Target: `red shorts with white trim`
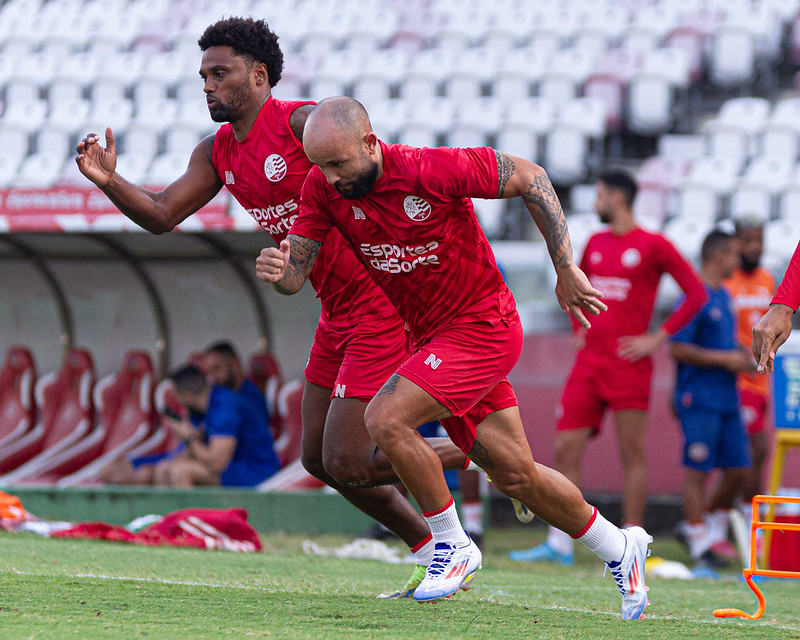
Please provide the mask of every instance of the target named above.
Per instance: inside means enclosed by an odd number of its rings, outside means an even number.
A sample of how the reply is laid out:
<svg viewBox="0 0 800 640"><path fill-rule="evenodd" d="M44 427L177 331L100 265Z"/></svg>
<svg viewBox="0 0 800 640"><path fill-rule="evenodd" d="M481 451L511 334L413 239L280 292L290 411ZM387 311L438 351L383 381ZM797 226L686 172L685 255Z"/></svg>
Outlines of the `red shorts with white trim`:
<svg viewBox="0 0 800 640"><path fill-rule="evenodd" d="M584 350L579 353L562 393L557 426L558 431L590 427L595 435L599 432L605 410L647 410L649 406L650 383L652 376L652 362L650 358L643 358L633 363L620 359L598 358Z"/></svg>
<svg viewBox="0 0 800 640"><path fill-rule="evenodd" d="M746 390L741 390L740 394L741 410L742 420L749 436L759 433L765 429L765 420L768 404L768 399L765 395Z"/></svg>
<svg viewBox="0 0 800 640"><path fill-rule="evenodd" d="M331 397L353 398L368 402L388 379L408 357L408 351L406 333L398 316L387 318L370 318L370 322L354 327L339 327L321 319L318 325L305 372L306 381L332 391Z"/></svg>
<svg viewBox="0 0 800 640"><path fill-rule="evenodd" d="M454 416L441 421L451 439L465 454L470 451L475 442L476 428L489 414L519 404L507 377L521 354L523 338L519 317L515 314L510 317L493 322L485 321L466 322L449 326L441 331L400 366L397 373L419 386L449 410Z"/></svg>

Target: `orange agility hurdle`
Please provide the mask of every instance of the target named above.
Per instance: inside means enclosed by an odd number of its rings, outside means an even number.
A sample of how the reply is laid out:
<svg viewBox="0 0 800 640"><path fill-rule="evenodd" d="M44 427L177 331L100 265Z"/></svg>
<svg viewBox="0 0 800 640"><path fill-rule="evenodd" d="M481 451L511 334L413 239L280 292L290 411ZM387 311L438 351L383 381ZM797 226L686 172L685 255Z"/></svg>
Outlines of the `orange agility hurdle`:
<svg viewBox="0 0 800 640"><path fill-rule="evenodd" d="M786 571L758 568L756 547L757 541L756 533L758 529L769 531L779 530L784 531L800 531L800 523L778 523L760 520L759 504L764 503L770 505L770 514L772 513L773 505L777 503L800 504L800 498L793 497L757 495L753 498L752 503L753 518L751 524L750 547L750 566L742 571L746 583L755 594L758 601L758 607L755 613L751 615L741 610L732 608L718 609L714 611L714 616L719 618L736 617L752 620L759 620L763 615L766 608L766 600L763 593L753 580L754 576L789 578L800 579L800 571Z"/></svg>

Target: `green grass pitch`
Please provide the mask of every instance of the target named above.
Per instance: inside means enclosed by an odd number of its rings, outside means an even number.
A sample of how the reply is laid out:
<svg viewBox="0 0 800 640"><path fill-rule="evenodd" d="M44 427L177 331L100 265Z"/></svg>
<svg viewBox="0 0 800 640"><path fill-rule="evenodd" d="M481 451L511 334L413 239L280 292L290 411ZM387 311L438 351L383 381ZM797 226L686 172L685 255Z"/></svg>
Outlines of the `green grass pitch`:
<svg viewBox="0 0 800 640"><path fill-rule="evenodd" d="M265 552L253 554L165 548L149 548L104 542L45 539L26 534L0 534L0 636L3 640L129 638L296 638L509 639L624 639L800 638L800 582L773 580L762 585L767 597L767 611L762 622L714 620L714 608L734 606L753 612L756 606L754 597L735 571L726 572L719 581L649 578L651 604L643 621L622 621L619 615L619 597L610 574L603 578L602 564L581 548L574 567L520 565L505 558L507 550L529 546L543 538L543 529L519 527L490 531L482 569L468 592L438 604L377 600L375 594L403 584L411 567L368 560L345 560L303 555L301 536L265 535ZM656 537L652 554L686 561L682 551L671 539ZM337 546L350 540L333 536L314 539L322 545Z"/></svg>

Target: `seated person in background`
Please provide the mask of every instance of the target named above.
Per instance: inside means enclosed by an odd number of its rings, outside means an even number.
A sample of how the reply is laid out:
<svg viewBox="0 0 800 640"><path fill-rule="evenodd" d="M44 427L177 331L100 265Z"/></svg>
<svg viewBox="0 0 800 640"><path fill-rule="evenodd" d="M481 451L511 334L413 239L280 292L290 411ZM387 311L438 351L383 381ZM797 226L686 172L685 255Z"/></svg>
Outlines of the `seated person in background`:
<svg viewBox="0 0 800 640"><path fill-rule="evenodd" d="M189 410L191 417L189 421L167 418L169 425L185 444L185 454L174 456L167 464L167 484L174 486L217 485L228 486L255 486L276 472L280 465L272 446L265 406L262 411L254 411L252 401L224 386L209 384L201 371L190 364L171 374L179 402Z"/></svg>
<svg viewBox="0 0 800 640"><path fill-rule="evenodd" d="M701 250L701 274L710 300L693 319L672 337L670 352L678 364L674 403L685 437L683 464L685 468L684 494L685 536L693 562L714 566L722 564L711 548L727 539L728 513L747 476L750 463L748 439L742 422L736 381L737 373L756 370L752 354L738 347L732 298L722 283L723 278L729 278L739 264L735 238L721 231L712 231L704 240ZM714 468L722 470L720 480L709 499L705 498L705 488L709 474Z"/></svg>
<svg viewBox="0 0 800 640"><path fill-rule="evenodd" d="M269 477L279 469L279 462L274 452L267 411L263 395L251 384L243 380L238 394L223 384L209 384L200 370L193 366L184 366L172 376L178 400L191 413L191 421L169 411L163 420L182 442L171 452L130 459L122 457L110 463L102 470L101 477L104 483L169 486L221 485L228 486L254 486ZM228 366L217 366L213 361L228 358L208 348L204 365L212 364L210 378L223 380Z"/></svg>
<svg viewBox="0 0 800 640"><path fill-rule="evenodd" d="M218 341L207 347L203 353L203 368L210 384L226 387L238 393L242 400L251 403L253 409L270 424L271 422L264 393L250 380L245 377L241 363L236 351L232 344L226 341ZM272 438L270 434L270 448L272 448Z"/></svg>

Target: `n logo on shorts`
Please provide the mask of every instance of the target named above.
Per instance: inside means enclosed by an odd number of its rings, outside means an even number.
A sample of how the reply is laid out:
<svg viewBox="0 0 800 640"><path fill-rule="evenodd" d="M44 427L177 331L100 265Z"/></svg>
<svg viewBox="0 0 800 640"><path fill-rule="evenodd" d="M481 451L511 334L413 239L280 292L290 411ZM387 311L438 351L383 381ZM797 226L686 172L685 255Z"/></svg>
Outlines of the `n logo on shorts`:
<svg viewBox="0 0 800 640"><path fill-rule="evenodd" d="M424 364L429 365L434 370L438 368L442 361L441 358L437 358L434 354L430 353L427 357Z"/></svg>
<svg viewBox="0 0 800 640"><path fill-rule="evenodd" d="M345 398L346 389L346 385L336 384L335 392L334 393L335 397Z"/></svg>

